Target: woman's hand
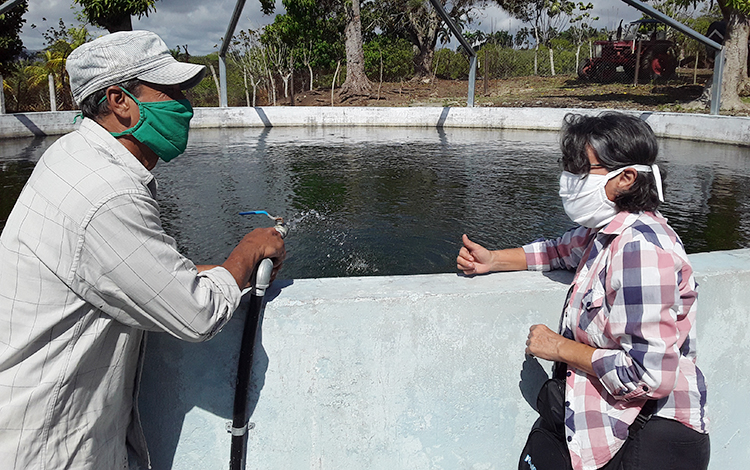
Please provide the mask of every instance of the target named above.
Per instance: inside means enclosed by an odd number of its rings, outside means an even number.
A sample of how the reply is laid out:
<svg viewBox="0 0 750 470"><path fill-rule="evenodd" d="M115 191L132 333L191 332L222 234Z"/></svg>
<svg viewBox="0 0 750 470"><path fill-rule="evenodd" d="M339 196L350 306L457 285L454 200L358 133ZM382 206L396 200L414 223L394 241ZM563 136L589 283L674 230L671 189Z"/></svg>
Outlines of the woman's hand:
<svg viewBox="0 0 750 470"><path fill-rule="evenodd" d="M529 334L526 343L526 348L525 353L545 360L556 361L560 361L559 352L560 344L564 341L570 341L549 329L546 325L541 324L531 325Z"/></svg>
<svg viewBox="0 0 750 470"><path fill-rule="evenodd" d="M463 242L463 246L460 250L457 259L457 269L461 271L466 275L484 274L493 271L510 271L523 270L527 269L526 257L523 248L516 248L492 251L488 250L479 244L472 242L465 233L462 238Z"/></svg>
<svg viewBox="0 0 750 470"><path fill-rule="evenodd" d="M595 348L566 338L550 330L546 325L541 324L531 325L530 330L526 343L525 354L551 361L564 362L574 368L582 370L591 375L596 375L593 369L592 362L592 356Z"/></svg>
<svg viewBox="0 0 750 470"><path fill-rule="evenodd" d="M491 271L491 264L493 260L492 252L478 244L473 242L464 234L462 238L463 246L460 250L457 259L457 268L466 275L483 274Z"/></svg>

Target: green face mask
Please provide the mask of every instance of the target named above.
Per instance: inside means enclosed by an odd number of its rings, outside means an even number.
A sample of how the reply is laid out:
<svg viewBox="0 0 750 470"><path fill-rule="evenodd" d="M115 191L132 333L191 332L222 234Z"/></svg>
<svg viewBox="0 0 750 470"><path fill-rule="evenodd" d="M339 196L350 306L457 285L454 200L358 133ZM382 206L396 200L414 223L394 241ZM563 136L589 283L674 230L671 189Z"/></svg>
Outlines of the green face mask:
<svg viewBox="0 0 750 470"><path fill-rule="evenodd" d="M163 160L167 162L183 153L187 147L190 120L193 116L193 110L188 100L174 100L151 102L141 102L125 89L123 91L132 98L139 107L140 118L137 124L131 128L119 133L110 133L115 137L130 135L148 147ZM105 101L106 95L100 102Z"/></svg>

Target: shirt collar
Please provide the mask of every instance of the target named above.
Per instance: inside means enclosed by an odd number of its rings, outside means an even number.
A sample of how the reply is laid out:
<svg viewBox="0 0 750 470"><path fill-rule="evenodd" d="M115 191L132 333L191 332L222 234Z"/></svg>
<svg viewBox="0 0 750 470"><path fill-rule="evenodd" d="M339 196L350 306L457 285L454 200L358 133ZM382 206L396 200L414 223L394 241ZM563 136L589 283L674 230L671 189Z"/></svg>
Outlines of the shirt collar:
<svg viewBox="0 0 750 470"><path fill-rule="evenodd" d="M103 148L106 152L123 166L131 171L142 181L144 185L150 185L155 179L151 172L144 167L142 163L102 126L92 119L84 118L78 130L84 137L96 143Z"/></svg>
<svg viewBox="0 0 750 470"><path fill-rule="evenodd" d="M636 222L640 215L640 213L636 213L624 211L620 211L611 222L610 222L598 232L605 235L618 235Z"/></svg>

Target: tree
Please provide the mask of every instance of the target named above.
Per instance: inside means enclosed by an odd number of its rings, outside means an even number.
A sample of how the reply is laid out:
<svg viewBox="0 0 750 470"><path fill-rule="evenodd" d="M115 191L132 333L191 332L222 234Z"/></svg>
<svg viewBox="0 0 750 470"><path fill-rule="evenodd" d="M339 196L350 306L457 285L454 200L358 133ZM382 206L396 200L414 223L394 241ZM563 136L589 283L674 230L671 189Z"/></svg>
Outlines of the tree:
<svg viewBox="0 0 750 470"><path fill-rule="evenodd" d="M346 7L346 17L347 19L345 32L346 42L346 49L347 71L346 79L341 88L341 97L364 96L369 96L372 86L365 73L365 65L363 45L360 0L350 0L344 3L352 2Z"/></svg>
<svg viewBox="0 0 750 470"><path fill-rule="evenodd" d="M28 8L28 1L24 1L0 16L0 75L8 74L12 70L12 65L19 56L23 50L23 44L19 36L22 27L25 22L23 16L26 12Z"/></svg>
<svg viewBox="0 0 750 470"><path fill-rule="evenodd" d="M750 37L750 0L718 0L718 4L727 23L726 36L724 43L725 62L722 82L721 109L745 109L749 108L740 100L740 93L746 93L749 83L747 70L748 58L748 41Z"/></svg>
<svg viewBox="0 0 750 470"><path fill-rule="evenodd" d="M266 74L265 60L263 47L258 40L258 35L255 31L249 30L242 30L234 37L230 50L230 58L242 68L243 74L243 81L245 90L247 107L256 107L257 90L258 86L262 83ZM248 78L252 89L252 103L250 99L248 85Z"/></svg>
<svg viewBox="0 0 750 470"><path fill-rule="evenodd" d="M576 45L576 57L575 70L579 70L580 56L580 50L583 43L589 38L596 34L596 30L592 27L591 23L598 20L600 17L592 17L589 10L593 9L593 4L589 2L586 4L579 2L576 8L578 10L579 14L571 20L571 26L569 30L573 37Z"/></svg>
<svg viewBox="0 0 750 470"><path fill-rule="evenodd" d="M373 16L377 26L389 36L407 39L413 44L417 52L414 58L415 78L430 76L437 42L442 33L447 37L447 29L429 0L376 0L368 4L368 8L373 10ZM476 0L453 0L446 9L448 14L460 28L473 21L470 11L482 1ZM448 1L440 0L445 7Z"/></svg>
<svg viewBox="0 0 750 470"><path fill-rule="evenodd" d="M365 74L360 4L360 0L283 0L287 14L277 16L274 26L279 22L279 16L284 16L293 20L284 26L282 33L282 40L288 44L293 40L295 46L305 47L310 36L316 31L321 31L316 27L323 26L322 30L329 32L333 30L338 31L338 38L343 33L345 37L345 46L347 66L347 75L341 91L342 99L358 96L369 96L371 85ZM260 0L262 11L268 15L275 10L275 2L271 0ZM301 52L294 55L298 57L302 56Z"/></svg>
<svg viewBox="0 0 750 470"><path fill-rule="evenodd" d="M45 81L47 73L53 74L58 92L61 97L61 109L74 109L73 98L70 91L69 78L65 68L67 58L73 50L91 39L90 35L85 25L77 27L72 26L68 27L60 18L57 28L51 27L42 34L45 39L45 49L42 57L44 64L38 72L47 71L42 75Z"/></svg>
<svg viewBox="0 0 750 470"><path fill-rule="evenodd" d="M531 0L520 3L499 2L502 8L511 8L511 14L517 18L531 25L534 39L534 73L537 74L538 68L538 59L537 54L540 45L550 46L550 42L565 25L575 6L574 2L567 0ZM550 62L553 69L552 51L550 47Z"/></svg>
<svg viewBox="0 0 750 470"><path fill-rule="evenodd" d="M5 113L5 94L6 85L4 82L4 75L8 75L14 68L15 62L23 50L23 45L19 35L22 26L25 21L23 17L28 8L28 1L24 1L0 16L0 115Z"/></svg>
<svg viewBox="0 0 750 470"><path fill-rule="evenodd" d="M107 29L111 33L119 31L133 31L131 16L137 16L139 19L155 11L154 3L158 0L74 0L74 3L81 5L83 9L83 15L90 24Z"/></svg>
<svg viewBox="0 0 750 470"><path fill-rule="evenodd" d="M747 110L748 106L742 102L740 95L749 92L750 82L748 78L748 41L750 37L750 0L716 0L726 25L726 33L723 46L724 48L725 60L722 80L721 101L721 109L728 110ZM694 0L674 0L675 5L684 9L694 6ZM712 84L709 80L704 91L704 96L710 96L709 90Z"/></svg>

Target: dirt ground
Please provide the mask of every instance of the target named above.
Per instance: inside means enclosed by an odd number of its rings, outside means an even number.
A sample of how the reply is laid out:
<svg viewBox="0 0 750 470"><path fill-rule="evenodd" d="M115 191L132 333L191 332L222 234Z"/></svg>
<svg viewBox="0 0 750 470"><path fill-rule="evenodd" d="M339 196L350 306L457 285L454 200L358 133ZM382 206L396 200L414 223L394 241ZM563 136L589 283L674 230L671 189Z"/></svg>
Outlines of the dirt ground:
<svg viewBox="0 0 750 470"><path fill-rule="evenodd" d="M701 96L705 80L711 76L711 70L699 70L694 85L692 69L679 69L674 77L667 82L642 83L636 86L631 83L618 82L606 84L583 81L571 76L541 77L523 77L485 81L479 76L476 83L475 106L520 107L604 108L708 113L708 109L688 109L687 104ZM462 80L425 79L398 83L373 83L371 95L342 101L337 89L334 93L334 106L466 106L468 81ZM294 104L305 106L331 106L331 89L317 89L312 91L296 92ZM733 113L739 115L749 115L746 113Z"/></svg>

